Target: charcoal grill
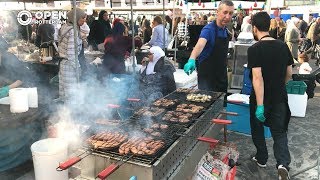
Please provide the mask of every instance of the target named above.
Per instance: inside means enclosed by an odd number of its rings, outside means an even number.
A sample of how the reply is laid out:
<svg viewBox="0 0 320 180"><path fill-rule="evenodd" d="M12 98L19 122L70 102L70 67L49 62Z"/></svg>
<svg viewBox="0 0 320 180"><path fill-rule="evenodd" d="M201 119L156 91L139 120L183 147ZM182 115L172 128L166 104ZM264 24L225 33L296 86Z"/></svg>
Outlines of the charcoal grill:
<svg viewBox="0 0 320 180"><path fill-rule="evenodd" d="M133 156L115 172L108 177L108 179L128 179L133 175L137 176L140 179L152 179L156 180L161 179L177 179L178 177L184 179L193 171L197 163L208 148L207 144L199 143L195 138L191 138L205 135L208 136L213 137L217 135L223 126L222 125L212 124L208 119L217 118L223 107L224 95L223 93L208 92L200 92L199 93L212 95L213 99L211 102L203 103L192 103L201 105L205 107L205 111L202 111L198 118L187 127L179 124L175 124L173 129L168 129L167 133L162 137L165 141L165 147L160 150L152 156ZM104 151L98 150L93 150L93 153L79 163L75 165L75 168L80 169L81 173L76 179L95 179L98 173L111 164L123 159L123 155L121 155L115 150L108 150ZM186 100L187 93L174 92L163 98L179 98L180 103L191 103ZM132 117L131 122L125 126L133 126L141 130L142 127L137 117ZM156 121L157 123L168 124L166 121ZM83 152L88 149L83 148L78 151ZM179 136L179 134L184 134L187 136Z"/></svg>

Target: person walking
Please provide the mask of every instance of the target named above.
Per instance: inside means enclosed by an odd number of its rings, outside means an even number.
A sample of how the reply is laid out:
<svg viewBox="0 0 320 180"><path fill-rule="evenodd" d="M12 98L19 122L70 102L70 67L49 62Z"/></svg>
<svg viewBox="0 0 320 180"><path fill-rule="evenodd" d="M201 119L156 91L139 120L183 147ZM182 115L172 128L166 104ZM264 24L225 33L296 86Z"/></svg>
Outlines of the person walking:
<svg viewBox="0 0 320 180"><path fill-rule="evenodd" d="M297 60L298 56L298 47L300 42L302 42L302 38L300 38L300 31L297 27L299 20L298 18L294 17L292 18L291 18L290 22L287 27L285 34L285 39L284 39L291 52L294 59Z"/></svg>
<svg viewBox="0 0 320 180"><path fill-rule="evenodd" d="M196 58L198 62L198 88L202 90L216 91L221 92L227 92L228 81L227 78L227 55L228 49L229 39L226 26L231 21L234 10L234 3L230 0L221 1L217 10L216 20L212 22L205 26L202 30L198 41L193 50L187 63L185 64L184 69L185 73L190 74L195 70L196 66Z"/></svg>
<svg viewBox="0 0 320 180"><path fill-rule="evenodd" d="M145 44L146 45L154 46L158 46L164 49L168 47L169 39L169 32L165 27L163 24L163 21L161 17L159 16L155 16L152 22L152 33L150 41Z"/></svg>
<svg viewBox="0 0 320 180"><path fill-rule="evenodd" d="M290 51L287 45L283 41L276 40L269 35L270 17L266 12L259 12L252 17L253 34L257 43L248 48L248 67L251 71L251 77L253 86L253 90L250 96L250 121L252 137L253 142L256 148L256 153L251 159L256 162L258 166L264 168L266 165L268 158L268 154L264 134L264 125L269 126L271 131L272 137L274 141L273 149L275 158L277 163L276 166L278 170L279 179L289 179L289 165L291 161L288 146L287 131L291 113L288 104L288 98L286 90L286 82L291 78L293 59Z"/></svg>

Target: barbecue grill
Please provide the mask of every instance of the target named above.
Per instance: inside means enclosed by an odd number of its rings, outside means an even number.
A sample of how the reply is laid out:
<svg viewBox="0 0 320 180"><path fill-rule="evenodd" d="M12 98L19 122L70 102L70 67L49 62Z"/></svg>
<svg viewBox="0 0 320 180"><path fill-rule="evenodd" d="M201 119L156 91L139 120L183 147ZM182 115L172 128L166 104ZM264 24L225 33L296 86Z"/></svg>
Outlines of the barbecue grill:
<svg viewBox="0 0 320 180"><path fill-rule="evenodd" d="M186 98L187 93L179 92L176 91L163 98L172 99L176 99L181 103L190 103L203 106L204 110L194 115L193 120L186 124L173 123L156 118L150 117L150 120L156 123L167 124L169 128L161 133L161 137L157 137L165 142L165 144L161 149L154 154L149 156L143 155L131 155L120 168L111 174L107 179L128 179L134 175L138 177L138 179L151 179L155 180L162 179L184 179L190 175L197 163L208 148L208 144L199 143L197 137L205 135L208 136L213 137L217 135L223 126L216 124L212 124L211 119L218 117L219 114L223 107L224 98L224 94L215 92L201 91L197 92L204 94L210 95L214 98L210 102L200 103L187 101ZM76 179L95 179L100 172L111 164L121 161L124 161L128 155L120 155L117 148L109 150L104 150L92 149L88 146L79 149L75 154L79 154L87 151L91 151L91 154L72 167L80 170L81 174L76 177ZM130 118L128 123L119 128L134 129L141 131L144 127L143 118L135 115ZM171 106L166 109L166 111L174 109L175 108Z"/></svg>

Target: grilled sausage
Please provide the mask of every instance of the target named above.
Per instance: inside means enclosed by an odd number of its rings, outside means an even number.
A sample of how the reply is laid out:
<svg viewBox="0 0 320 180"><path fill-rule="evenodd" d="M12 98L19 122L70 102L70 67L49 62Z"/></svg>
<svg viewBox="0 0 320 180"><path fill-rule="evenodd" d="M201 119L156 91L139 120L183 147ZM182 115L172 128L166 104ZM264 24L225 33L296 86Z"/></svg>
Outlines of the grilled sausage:
<svg viewBox="0 0 320 180"><path fill-rule="evenodd" d="M137 154L138 152L137 148L134 146L130 149L132 153Z"/></svg>
<svg viewBox="0 0 320 180"><path fill-rule="evenodd" d="M168 125L164 124L161 124L160 126L160 130L161 128L163 130L168 128Z"/></svg>

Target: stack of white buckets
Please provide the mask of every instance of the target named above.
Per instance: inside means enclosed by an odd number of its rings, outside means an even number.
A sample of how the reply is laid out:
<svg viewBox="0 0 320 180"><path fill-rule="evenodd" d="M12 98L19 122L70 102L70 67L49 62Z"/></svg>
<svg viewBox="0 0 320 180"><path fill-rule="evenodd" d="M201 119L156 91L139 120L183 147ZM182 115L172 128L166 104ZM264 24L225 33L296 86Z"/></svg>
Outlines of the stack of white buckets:
<svg viewBox="0 0 320 180"><path fill-rule="evenodd" d="M64 161L67 159L68 147L68 143L62 139L56 138L50 138L46 139L43 139L36 142L31 145L31 149L34 167L35 177L36 180L68 180L68 170L62 171L57 171L56 169L59 165L59 163ZM13 113L21 113L26 112L31 108L38 108L38 99L37 88L15 88L9 90L9 94L10 110Z"/></svg>
<svg viewBox="0 0 320 180"><path fill-rule="evenodd" d="M21 113L26 112L29 110L29 106L31 108L38 108L38 99L37 88L35 87L33 88L18 88L10 89L9 91L9 95L10 111L13 113Z"/></svg>

